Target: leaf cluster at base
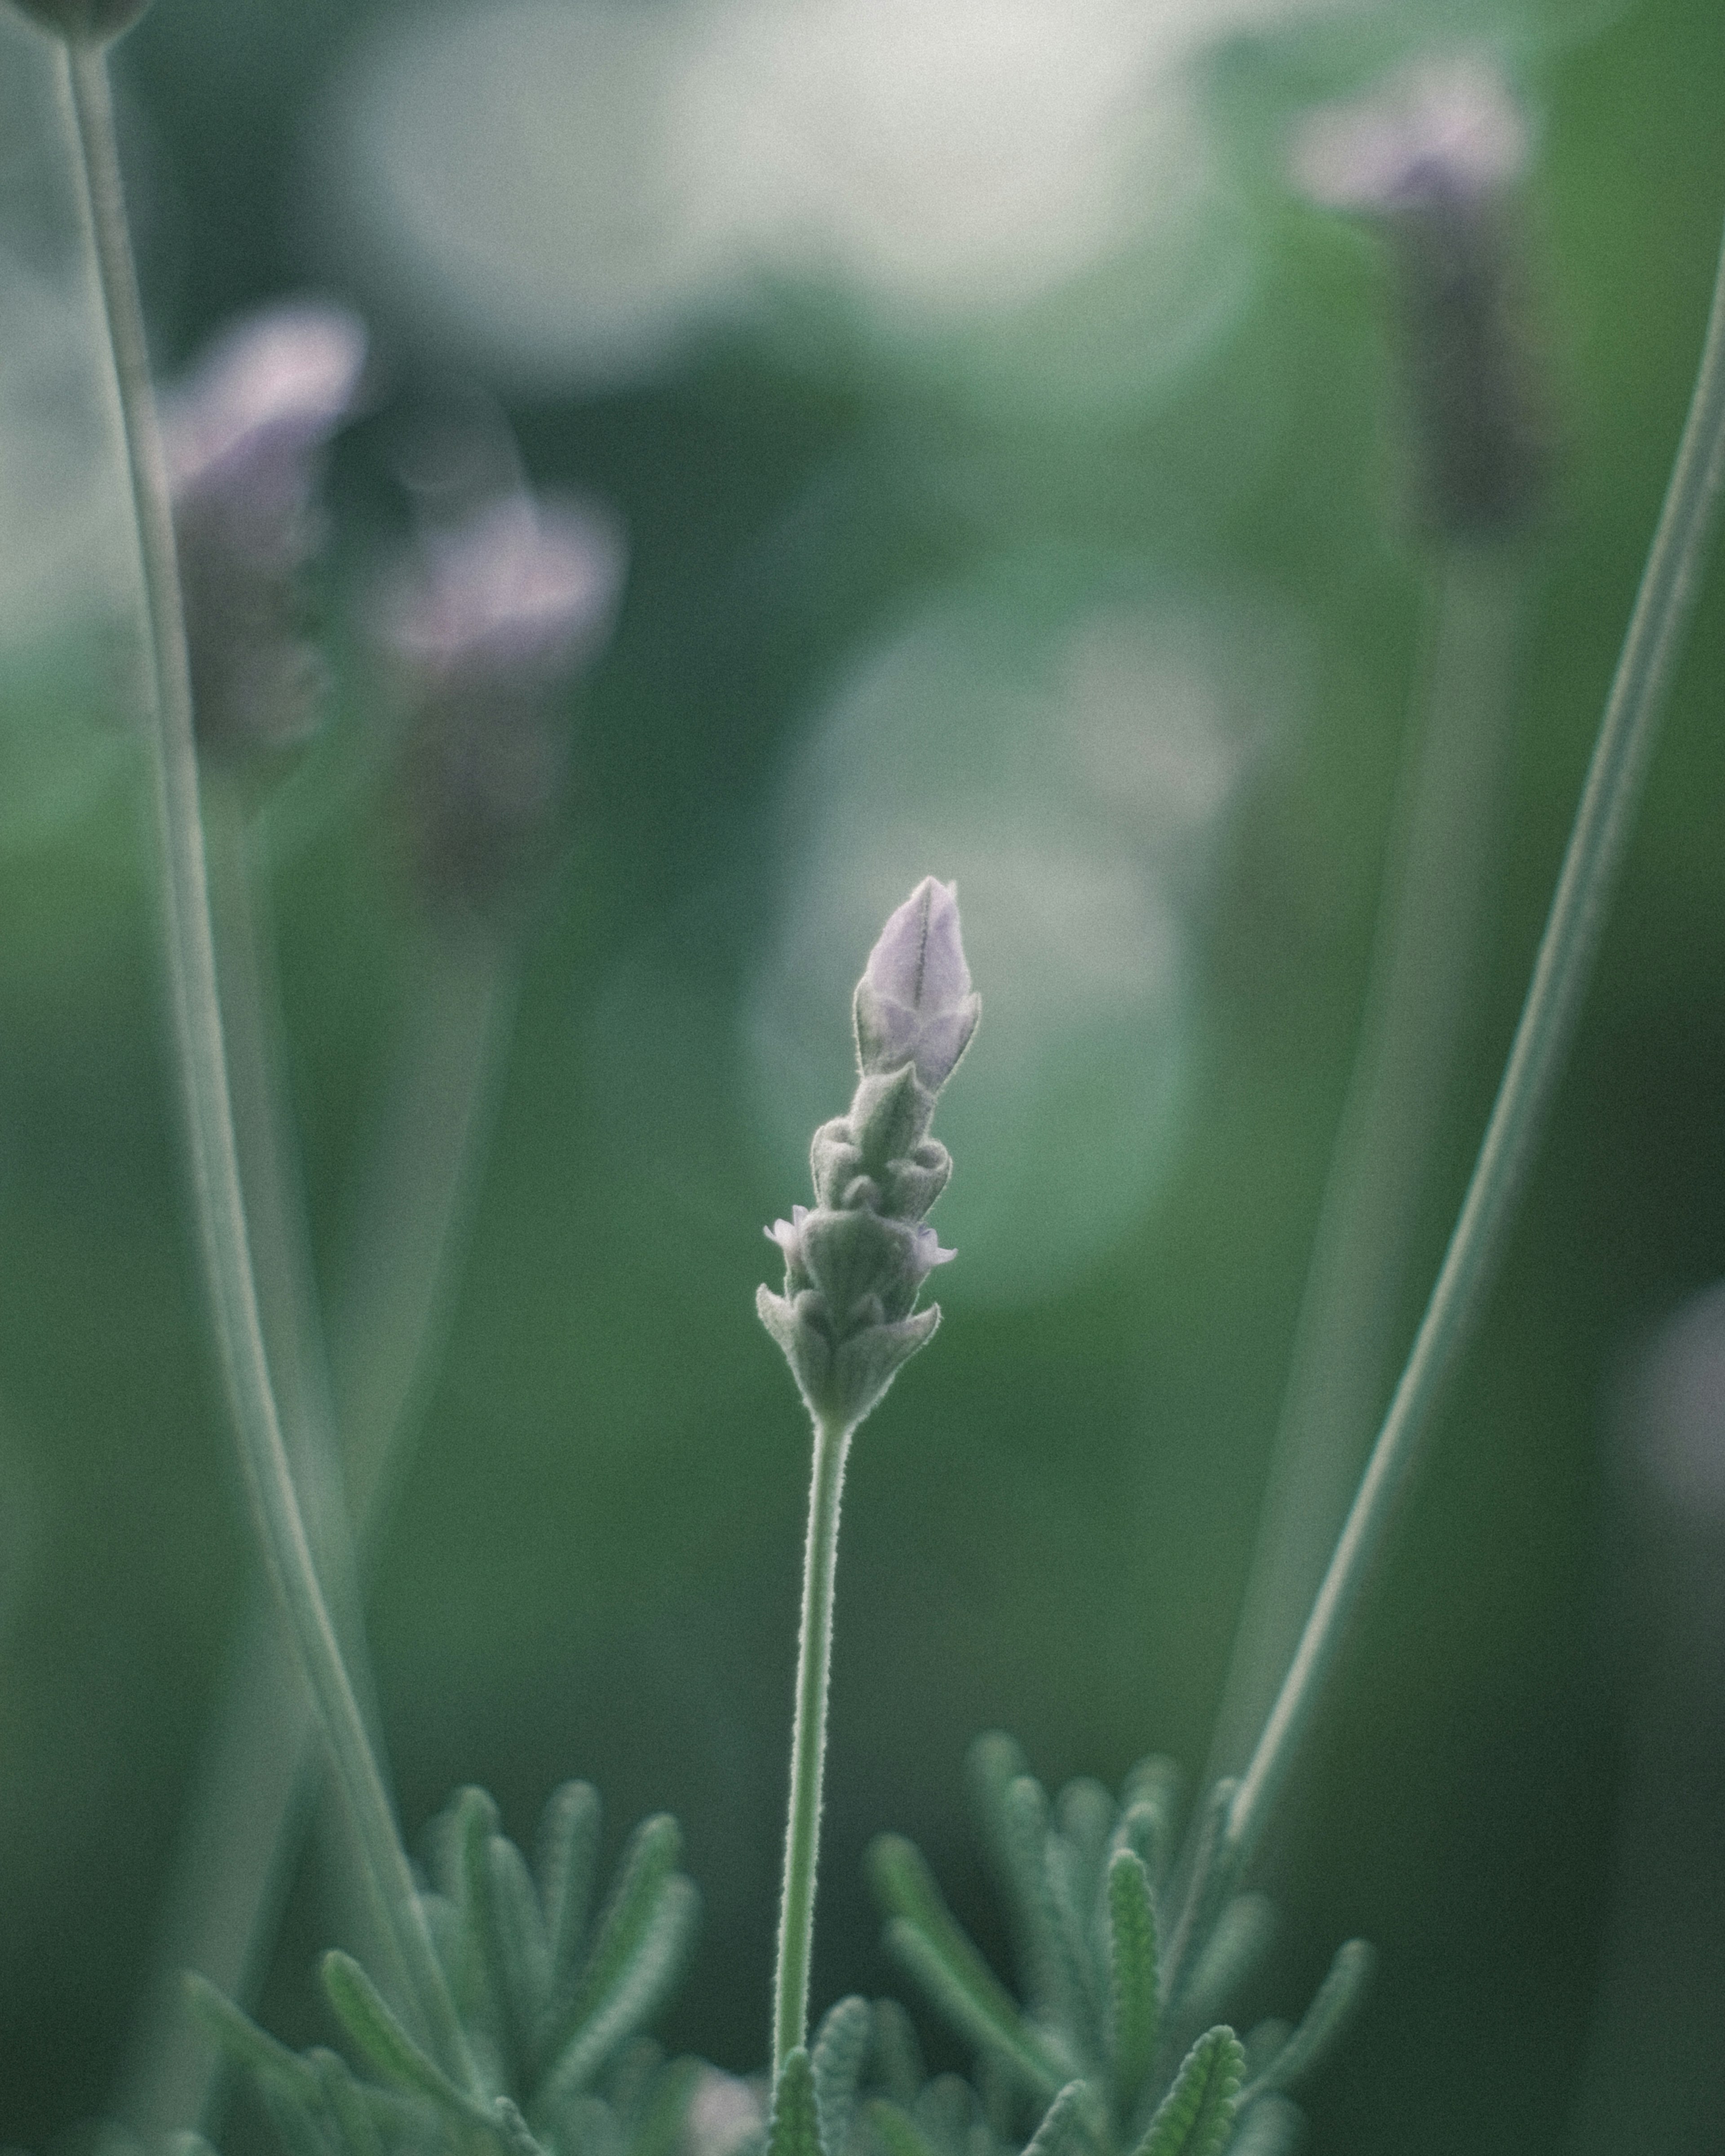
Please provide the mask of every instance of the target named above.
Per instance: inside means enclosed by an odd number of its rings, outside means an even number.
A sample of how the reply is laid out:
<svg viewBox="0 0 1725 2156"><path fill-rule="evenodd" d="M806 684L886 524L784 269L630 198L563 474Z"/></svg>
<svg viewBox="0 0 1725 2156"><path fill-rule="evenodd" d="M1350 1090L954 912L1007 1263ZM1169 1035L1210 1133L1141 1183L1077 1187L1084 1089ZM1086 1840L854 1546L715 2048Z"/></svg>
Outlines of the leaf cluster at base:
<svg viewBox="0 0 1725 2156"><path fill-rule="evenodd" d="M420 1898L481 2087L460 2088L420 2044L367 1971L346 1953L326 1954L321 1969L327 1999L369 2078L331 2050L296 2053L274 2041L202 1979L190 1979L193 2002L234 2062L245 2070L290 2156L680 2156L687 2109L701 2067L692 2060L670 2061L642 2031L681 1974L699 1898L679 1866L680 1831L668 1815L647 1819L628 1840L604 1903L593 1913L601 1814L592 1787L575 1781L558 1789L545 1811L536 1868L499 1830L496 1808L483 1790L464 1789L433 1829L434 1886Z"/></svg>

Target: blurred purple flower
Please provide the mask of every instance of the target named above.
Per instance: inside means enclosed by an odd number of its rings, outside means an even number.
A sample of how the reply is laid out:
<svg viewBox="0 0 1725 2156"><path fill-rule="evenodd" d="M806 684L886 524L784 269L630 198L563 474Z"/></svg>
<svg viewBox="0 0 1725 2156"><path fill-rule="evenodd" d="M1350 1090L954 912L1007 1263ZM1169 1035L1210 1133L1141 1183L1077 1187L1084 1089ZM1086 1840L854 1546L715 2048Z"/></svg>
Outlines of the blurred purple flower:
<svg viewBox="0 0 1725 2156"><path fill-rule="evenodd" d="M1526 249L1515 187L1530 157L1531 131L1526 112L1498 68L1475 54L1409 68L1356 102L1325 107L1307 114L1291 147L1294 181L1318 205L1370 217L1386 237L1397 269L1404 405L1410 428L1420 519L1430 531L1452 540L1494 536L1527 525L1543 501L1551 462L1550 427L1538 341L1529 330Z"/></svg>
<svg viewBox="0 0 1725 2156"><path fill-rule="evenodd" d="M931 1093L939 1091L961 1058L976 1028L980 1008L963 952L955 889L928 876L891 916L872 951L855 994L855 1014L860 1066L864 1075L883 1075L912 1063L919 1082Z"/></svg>
<svg viewBox="0 0 1725 2156"><path fill-rule="evenodd" d="M1307 114L1296 135L1291 159L1295 179L1304 192L1322 207L1361 212L1391 213L1442 202L1476 201L1500 193L1522 175L1528 157L1529 131L1526 116L1500 72L1484 59L1471 55L1441 63L1431 60L1404 71L1358 101L1325 106Z"/></svg>
<svg viewBox="0 0 1725 2156"><path fill-rule="evenodd" d="M306 301L271 310L240 325L216 343L189 379L163 399L163 429L185 600L199 739L207 748L285 745L315 726L323 673L307 633L302 577L324 534L316 499L323 447L352 408L365 364L367 335L357 316L337 308Z"/></svg>
<svg viewBox="0 0 1725 2156"><path fill-rule="evenodd" d="M569 753L567 692L608 638L622 589L628 554L619 528L598 510L566 501L538 501L523 489L485 501L456 524L432 530L376 610L375 633L403 683L410 712L407 772L420 874L429 892L484 907L523 883L543 859L565 794Z"/></svg>

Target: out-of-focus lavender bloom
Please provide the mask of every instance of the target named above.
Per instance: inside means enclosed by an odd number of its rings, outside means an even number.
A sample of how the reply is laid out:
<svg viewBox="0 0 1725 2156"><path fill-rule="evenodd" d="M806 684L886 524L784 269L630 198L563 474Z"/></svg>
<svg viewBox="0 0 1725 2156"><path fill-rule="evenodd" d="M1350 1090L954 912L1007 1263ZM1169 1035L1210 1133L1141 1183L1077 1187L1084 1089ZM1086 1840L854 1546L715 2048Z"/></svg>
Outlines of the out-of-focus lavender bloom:
<svg viewBox="0 0 1725 2156"><path fill-rule="evenodd" d="M1296 132L1290 157L1295 182L1318 205L1373 218L1392 244L1399 271L1401 355L1418 460L1422 521L1453 538L1490 535L1526 523L1539 507L1549 466L1548 434L1532 336L1528 333L1525 247L1516 188L1530 158L1531 132L1525 111L1496 67L1476 55L1410 68L1358 102L1322 108L1308 115Z"/></svg>
<svg viewBox="0 0 1725 2156"><path fill-rule="evenodd" d="M932 1093L938 1091L955 1068L975 1030L980 1008L963 952L954 889L929 877L892 913L870 955L853 1007L861 1075L883 1075L911 1062L921 1082Z"/></svg>
<svg viewBox="0 0 1725 2156"><path fill-rule="evenodd" d="M1444 64L1425 63L1395 77L1364 100L1319 108L1306 115L1296 134L1291 161L1296 182L1315 203L1336 209L1384 213L1445 202L1479 201L1495 197L1522 177L1531 145L1527 116L1497 69L1475 55Z"/></svg>
<svg viewBox="0 0 1725 2156"><path fill-rule="evenodd" d="M421 873L430 891L483 906L514 886L541 861L566 791L570 737L564 706L572 685L608 637L622 590L627 550L615 522L593 508L565 501L538 501L523 489L483 503L457 524L430 531L377 610L377 632L403 682L409 706L408 783Z"/></svg>
<svg viewBox="0 0 1725 2156"><path fill-rule="evenodd" d="M100 44L112 39L130 28L146 10L151 0L17 0L23 12L46 28L71 42Z"/></svg>
<svg viewBox="0 0 1725 2156"><path fill-rule="evenodd" d="M339 308L309 302L273 309L238 326L211 349L191 378L163 401L163 429L186 607L199 739L206 749L234 752L292 743L315 727L324 678L318 654L306 635L303 576L324 535L316 495L324 446L352 408L364 367L367 339L358 318Z"/></svg>

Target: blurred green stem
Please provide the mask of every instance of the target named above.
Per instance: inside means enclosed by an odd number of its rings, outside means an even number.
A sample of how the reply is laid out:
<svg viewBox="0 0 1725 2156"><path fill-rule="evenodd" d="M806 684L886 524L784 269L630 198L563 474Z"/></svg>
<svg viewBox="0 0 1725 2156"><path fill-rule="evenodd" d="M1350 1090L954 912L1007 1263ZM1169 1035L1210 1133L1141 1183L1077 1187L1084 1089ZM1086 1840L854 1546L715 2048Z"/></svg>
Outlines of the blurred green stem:
<svg viewBox="0 0 1725 2156"><path fill-rule="evenodd" d="M212 935L187 654L167 479L157 422L116 148L105 50L73 43L64 54L82 189L105 319L138 541L146 608L152 726L148 730L157 818L166 952L200 1236L214 1325L256 1527L372 1876L389 1920L414 2013L446 2069L474 2087L473 2065L434 1950L321 1584L283 1440L261 1330L234 1137Z"/></svg>
<svg viewBox="0 0 1725 2156"><path fill-rule="evenodd" d="M1510 547L1450 542L1430 564L1410 734L1387 860L1385 891L1356 1050L1310 1258L1254 1553L1205 1779L1239 1772L1296 1645L1382 1409L1423 1187L1467 1013L1483 906L1497 839L1497 806L1516 649L1525 613L1527 567Z"/></svg>
<svg viewBox="0 0 1725 2156"><path fill-rule="evenodd" d="M775 2085L788 2055L806 2041L810 1972L832 1642L836 1557L843 1481L853 1428L816 1418L791 1755L790 1793L775 1984L773 2070Z"/></svg>
<svg viewBox="0 0 1725 2156"><path fill-rule="evenodd" d="M1656 727L1697 594L1725 473L1725 251L1722 251L1696 387L1513 1044L1463 1205L1420 1327L1287 1674L1230 1806L1228 1862L1237 1869L1255 1849L1336 1662L1349 1620L1385 1537L1441 1390L1477 1312L1563 1063L1655 740Z"/></svg>
<svg viewBox="0 0 1725 2156"><path fill-rule="evenodd" d="M259 918L267 870L248 841L236 788L205 781L219 976L234 1080L242 1169L270 1362L308 1404L313 1486L334 1476L336 1526L364 1557L374 1548L409 1455L465 1241L465 1223L487 1142L519 971L515 939L477 930L416 939L407 1015L386 1087L381 1127L362 1187L342 1296L326 1357L317 1286L307 1240L268 921ZM243 2006L254 2002L316 1789L316 1722L293 1650L266 1599L249 1610L230 1656L187 1815L161 1932L157 1979L134 2036L116 2112L145 2137L208 2123L223 2062L213 2038L182 2010L179 1971L193 1967ZM284 1430L291 1446L296 1417L283 1396ZM362 1609L356 1587L353 1638L362 1637Z"/></svg>

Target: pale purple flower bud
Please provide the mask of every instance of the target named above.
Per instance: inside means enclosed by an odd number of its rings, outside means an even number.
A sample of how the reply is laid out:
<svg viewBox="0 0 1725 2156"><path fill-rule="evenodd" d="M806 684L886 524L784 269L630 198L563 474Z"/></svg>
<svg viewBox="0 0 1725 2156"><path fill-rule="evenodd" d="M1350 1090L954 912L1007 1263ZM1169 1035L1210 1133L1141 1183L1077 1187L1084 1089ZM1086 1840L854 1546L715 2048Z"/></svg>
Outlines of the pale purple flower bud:
<svg viewBox="0 0 1725 2156"><path fill-rule="evenodd" d="M924 1277L937 1266L952 1261L957 1255L956 1250L941 1247L936 1230L924 1223L916 1228L915 1263L921 1276Z"/></svg>
<svg viewBox="0 0 1725 2156"><path fill-rule="evenodd" d="M163 432L184 594L199 741L208 749L280 746L304 737L316 724L323 670L306 631L303 576L323 536L316 497L324 445L352 410L364 367L367 334L356 316L338 308L304 302L272 310L239 326L217 343L190 378L163 400Z"/></svg>
<svg viewBox="0 0 1725 2156"><path fill-rule="evenodd" d="M1453 538L1486 534L1526 523L1538 510L1551 459L1535 340L1528 334L1525 252L1514 187L1528 162L1531 131L1523 110L1496 68L1473 57L1407 69L1365 99L1310 113L1296 136L1291 161L1296 183L1317 204L1373 218L1392 247L1399 285L1401 355L1423 523Z"/></svg>
<svg viewBox="0 0 1725 2156"><path fill-rule="evenodd" d="M854 1009L860 1070L865 1077L886 1074L911 1064L921 1085L931 1094L939 1091L962 1057L976 1029L980 1007L964 956L955 889L929 876L890 917L872 951L856 992Z"/></svg>
<svg viewBox="0 0 1725 2156"><path fill-rule="evenodd" d="M809 1209L799 1204L793 1204L789 1223L780 1218L762 1230L767 1238L778 1246L785 1260L788 1269L799 1266L802 1262L800 1243L801 1230L809 1216Z"/></svg>
<svg viewBox="0 0 1725 2156"><path fill-rule="evenodd" d="M608 636L622 589L627 550L616 524L594 508L567 501L538 501L523 489L485 503L458 524L427 533L413 567L399 578L377 613L377 631L403 681L411 712L408 771L421 873L431 891L485 906L538 865L564 802L569 758L568 690Z"/></svg>
<svg viewBox="0 0 1725 2156"><path fill-rule="evenodd" d="M939 1320L939 1307L915 1308L928 1274L955 1258L922 1218L945 1187L952 1166L945 1149L927 1135L937 1093L968 1045L980 1011L963 953L953 889L929 877L889 919L855 992L855 1014L860 1077L849 1113L819 1127L810 1151L817 1206L798 1206L764 1230L786 1260L783 1294L761 1287L756 1304L817 1421L834 1416L853 1429L880 1399L904 1362L930 1338Z"/></svg>

